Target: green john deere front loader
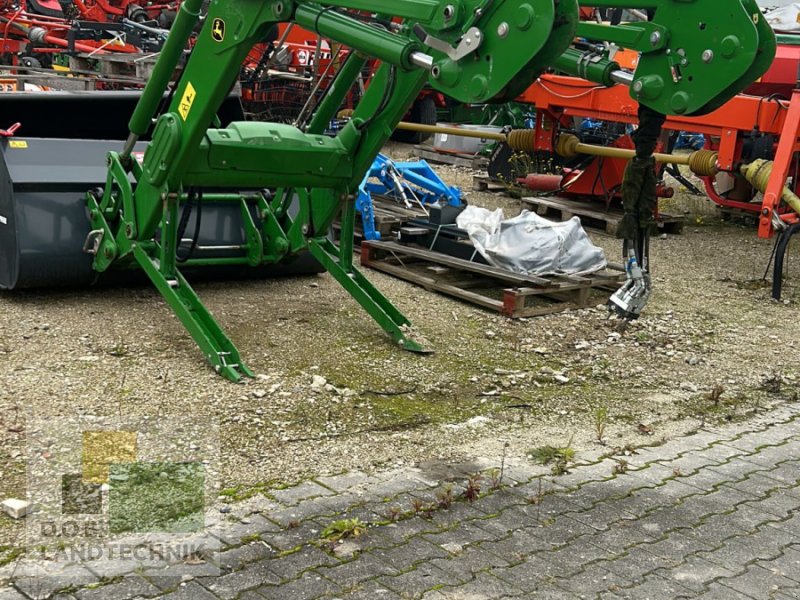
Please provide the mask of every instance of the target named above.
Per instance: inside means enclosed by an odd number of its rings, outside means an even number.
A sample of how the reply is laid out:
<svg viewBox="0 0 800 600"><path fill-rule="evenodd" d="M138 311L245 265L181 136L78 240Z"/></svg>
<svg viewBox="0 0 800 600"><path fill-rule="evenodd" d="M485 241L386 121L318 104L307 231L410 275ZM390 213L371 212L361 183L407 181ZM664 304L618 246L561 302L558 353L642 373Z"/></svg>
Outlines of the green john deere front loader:
<svg viewBox="0 0 800 600"><path fill-rule="evenodd" d="M655 9L651 22L614 26L578 23L578 0L337 0L321 2L282 0L212 0L202 15L203 0L184 0L152 76L132 112L125 142L9 136L0 141L0 286L10 289L34 285L85 284L106 273L141 271L152 281L216 371L234 382L251 373L233 345L191 287L181 271L203 269L270 269L311 254L403 349L423 351L410 332L410 321L353 266L354 193L372 162L425 83L460 101L476 103L513 99L551 65L607 85L622 83L654 114L702 114L720 105L762 74L772 61L776 41L753 0L693 0L590 0L591 6ZM284 124L245 121L220 115L248 51L278 22L292 22L353 49L305 128ZM348 124L334 136L324 134L369 56L382 62ZM601 50L589 52L569 49L576 35L640 50L642 54L636 73L622 70ZM335 246L327 235L335 218L341 220L341 244ZM172 81L183 55L191 46L191 55Z"/></svg>

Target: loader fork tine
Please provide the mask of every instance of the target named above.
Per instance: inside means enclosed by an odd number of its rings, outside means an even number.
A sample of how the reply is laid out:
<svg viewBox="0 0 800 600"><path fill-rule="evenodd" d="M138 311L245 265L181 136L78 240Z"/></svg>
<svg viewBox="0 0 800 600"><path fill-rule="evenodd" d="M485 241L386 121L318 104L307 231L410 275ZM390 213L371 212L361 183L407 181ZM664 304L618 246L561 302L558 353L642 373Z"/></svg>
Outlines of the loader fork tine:
<svg viewBox="0 0 800 600"><path fill-rule="evenodd" d="M393 341L406 350L419 353L428 353L431 351L409 337L410 321L376 288L354 267L348 257L341 261L341 251L328 238L313 238L308 240L309 251L323 266L381 327L392 337Z"/></svg>
<svg viewBox="0 0 800 600"><path fill-rule="evenodd" d="M243 363L238 350L223 331L212 315L204 306L195 292L178 270L174 270L174 279L167 279L160 270L156 261L137 243L132 250L135 258L195 341L216 372L233 382L239 382L243 376L254 377L254 373Z"/></svg>

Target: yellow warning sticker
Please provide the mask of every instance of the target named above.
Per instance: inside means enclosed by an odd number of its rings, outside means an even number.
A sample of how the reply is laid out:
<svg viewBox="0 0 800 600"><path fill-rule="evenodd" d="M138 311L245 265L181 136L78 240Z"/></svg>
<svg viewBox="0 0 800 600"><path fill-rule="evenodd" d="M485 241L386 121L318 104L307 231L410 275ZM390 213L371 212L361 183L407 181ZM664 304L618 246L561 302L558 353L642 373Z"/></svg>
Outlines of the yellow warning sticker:
<svg viewBox="0 0 800 600"><path fill-rule="evenodd" d="M191 82L188 82L178 108L179 113L183 120L186 121L196 96L196 92Z"/></svg>
<svg viewBox="0 0 800 600"><path fill-rule="evenodd" d="M219 18L215 18L212 23L212 28L211 32L213 40L217 42L223 42L225 35L225 23L223 19Z"/></svg>
<svg viewBox="0 0 800 600"><path fill-rule="evenodd" d="M27 149L28 147L27 141L23 140L10 140L9 143L9 148L23 149Z"/></svg>

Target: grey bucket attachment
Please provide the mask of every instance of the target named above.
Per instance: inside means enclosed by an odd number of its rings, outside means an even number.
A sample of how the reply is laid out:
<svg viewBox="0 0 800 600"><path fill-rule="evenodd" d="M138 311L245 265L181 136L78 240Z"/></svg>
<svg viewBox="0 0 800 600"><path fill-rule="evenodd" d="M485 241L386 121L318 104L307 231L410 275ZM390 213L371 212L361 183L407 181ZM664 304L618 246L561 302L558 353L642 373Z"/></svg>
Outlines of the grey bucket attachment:
<svg viewBox="0 0 800 600"><path fill-rule="evenodd" d="M67 286L82 287L94 283L98 275L92 270L92 256L82 251L90 228L86 204L86 192L104 185L106 177L105 157L108 151L121 149L122 141L27 138L0 138L0 289ZM245 243L239 204L204 202L195 258L216 258L242 256L244 252L231 248ZM321 266L306 253L274 265L266 265L255 268L237 265L221 267L187 267L181 269L192 278L243 278L315 273L322 271ZM105 273L102 281L134 281L143 276L137 269ZM193 211L186 228L186 235L194 235L197 213ZM258 222L257 211L253 208L253 217Z"/></svg>
<svg viewBox="0 0 800 600"><path fill-rule="evenodd" d="M127 122L140 96L139 92L26 92L15 94L0 94L0 112L9 122L0 123L0 129L19 121L22 137L0 138L0 289L91 285L98 277L91 267L93 257L82 250L90 228L85 194L90 190L103 186L106 179L106 155L110 150L120 151L128 134ZM195 258L231 257L243 254L229 248L245 243L240 211L237 203L204 203ZM288 258L280 264L252 268L244 266L210 267L188 267L181 269L194 278L241 278L322 272L320 265L305 254ZM231 94L217 113L223 125L243 118L240 98ZM134 280L142 276L137 269L103 275L102 281ZM186 232L195 232L195 211L189 220ZM258 221L257 211L253 210L253 217ZM136 147L143 152L145 143Z"/></svg>

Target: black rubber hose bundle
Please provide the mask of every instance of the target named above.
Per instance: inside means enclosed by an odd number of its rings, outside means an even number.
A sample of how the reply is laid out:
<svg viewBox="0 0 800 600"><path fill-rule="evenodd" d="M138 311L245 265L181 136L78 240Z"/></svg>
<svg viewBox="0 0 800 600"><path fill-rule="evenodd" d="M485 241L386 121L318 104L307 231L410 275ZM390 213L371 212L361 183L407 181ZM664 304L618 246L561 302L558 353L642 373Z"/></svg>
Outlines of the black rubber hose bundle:
<svg viewBox="0 0 800 600"><path fill-rule="evenodd" d="M194 253L198 244L200 232L202 211L202 191L190 188L187 195L187 199L182 210L181 217L177 231L177 236L176 261L179 263L184 263L190 259ZM195 230L190 246L186 254L182 255L178 252L193 209L193 204L196 204Z"/></svg>
<svg viewBox="0 0 800 600"><path fill-rule="evenodd" d="M800 223L796 223L791 225L781 233L775 248L775 262L773 274L772 291L772 297L777 300L781 299L782 292L783 274L785 256L788 245L791 239L796 233L800 232Z"/></svg>
<svg viewBox="0 0 800 600"><path fill-rule="evenodd" d="M624 251L633 244L640 266L647 269L648 257L648 240L657 205L657 182L654 154L666 116L640 104L639 111L639 127L631 136L635 146L636 156L629 161L624 174L621 191L624 213L617 230L617 237L626 241Z"/></svg>

